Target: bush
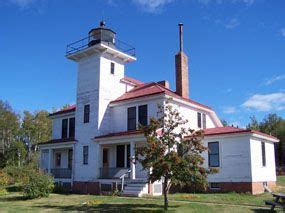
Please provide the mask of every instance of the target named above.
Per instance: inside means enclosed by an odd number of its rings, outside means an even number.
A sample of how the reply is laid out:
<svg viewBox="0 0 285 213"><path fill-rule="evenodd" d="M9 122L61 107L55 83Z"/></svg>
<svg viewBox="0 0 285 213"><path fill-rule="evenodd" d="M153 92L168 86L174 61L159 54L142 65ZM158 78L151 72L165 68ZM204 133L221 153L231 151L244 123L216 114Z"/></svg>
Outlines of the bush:
<svg viewBox="0 0 285 213"><path fill-rule="evenodd" d="M40 171L33 171L28 175L28 179L27 184L25 184L23 191L26 198L32 199L42 197L48 197L51 192L53 191L54 187L54 181L52 177L51 176Z"/></svg>
<svg viewBox="0 0 285 213"><path fill-rule="evenodd" d="M22 167L16 166L9 166L5 167L4 171L11 177L11 181L10 184L18 184L23 185L27 183L29 174L35 171L37 169L31 166L27 165L25 166L20 166Z"/></svg>
<svg viewBox="0 0 285 213"><path fill-rule="evenodd" d="M1 194L5 194L7 193L6 188L9 182L9 177L4 171L0 171L0 196Z"/></svg>

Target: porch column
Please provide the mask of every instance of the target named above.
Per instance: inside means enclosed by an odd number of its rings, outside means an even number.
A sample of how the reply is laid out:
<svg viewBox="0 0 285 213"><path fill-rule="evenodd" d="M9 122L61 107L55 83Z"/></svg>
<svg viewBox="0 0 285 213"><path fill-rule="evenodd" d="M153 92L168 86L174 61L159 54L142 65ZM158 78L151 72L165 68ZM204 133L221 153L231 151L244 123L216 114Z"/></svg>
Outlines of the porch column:
<svg viewBox="0 0 285 213"><path fill-rule="evenodd" d="M136 178L135 163L135 142L131 141L133 142L130 142L130 159L131 157L130 161L131 173L131 178L132 180Z"/></svg>
<svg viewBox="0 0 285 213"><path fill-rule="evenodd" d="M52 153L53 155L52 150L50 147L48 154L49 152L48 157L48 173L51 174L52 159Z"/></svg>

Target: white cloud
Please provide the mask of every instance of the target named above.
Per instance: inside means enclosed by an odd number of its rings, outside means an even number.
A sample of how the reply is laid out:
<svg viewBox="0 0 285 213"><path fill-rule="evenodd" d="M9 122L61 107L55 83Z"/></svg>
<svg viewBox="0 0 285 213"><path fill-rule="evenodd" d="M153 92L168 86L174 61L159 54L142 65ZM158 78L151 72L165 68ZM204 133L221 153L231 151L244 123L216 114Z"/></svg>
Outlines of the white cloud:
<svg viewBox="0 0 285 213"><path fill-rule="evenodd" d="M240 23L238 19L236 18L232 18L232 20L231 18L229 22L225 24L225 27L228 29L232 29L240 25Z"/></svg>
<svg viewBox="0 0 285 213"><path fill-rule="evenodd" d="M268 79L265 83L265 85L270 85L276 82L277 81L285 80L285 74L283 75L275 76L270 79Z"/></svg>
<svg viewBox="0 0 285 213"><path fill-rule="evenodd" d="M252 96L246 101L241 105L244 107L250 109L261 111L272 111L272 110L276 111L285 110L285 93L281 92L277 92L279 93L263 94L256 94Z"/></svg>
<svg viewBox="0 0 285 213"><path fill-rule="evenodd" d="M237 112L237 109L234 107L230 106L228 107L224 107L223 109L223 113L226 114L232 114Z"/></svg>
<svg viewBox="0 0 285 213"><path fill-rule="evenodd" d="M281 36L284 37L285 37L285 28L282 28L280 31Z"/></svg>
<svg viewBox="0 0 285 213"><path fill-rule="evenodd" d="M153 13L154 12L156 12L163 8L164 6L174 1L175 0L133 0L134 3L138 6L145 11Z"/></svg>

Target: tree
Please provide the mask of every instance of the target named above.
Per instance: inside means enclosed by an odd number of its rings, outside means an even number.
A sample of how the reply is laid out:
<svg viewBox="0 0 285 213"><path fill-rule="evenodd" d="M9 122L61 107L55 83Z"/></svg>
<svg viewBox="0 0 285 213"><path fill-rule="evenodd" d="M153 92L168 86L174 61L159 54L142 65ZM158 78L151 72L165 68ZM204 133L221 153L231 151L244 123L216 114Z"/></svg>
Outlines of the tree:
<svg viewBox="0 0 285 213"><path fill-rule="evenodd" d="M258 121L257 120L255 116L253 115L254 116L250 116L250 122L247 126L247 129L258 130L260 130Z"/></svg>
<svg viewBox="0 0 285 213"><path fill-rule="evenodd" d="M140 162L144 168L150 170L149 181L152 183L161 180L163 181L164 209L168 210L168 196L169 190L172 184L183 186L187 184L199 184L205 188L207 185L207 175L211 172L202 166L204 159L201 155L207 148L203 146L202 141L203 135L203 131L195 131L189 128L185 128L185 126L188 121L183 118L171 105L167 104L164 107L159 105L159 118L157 119L151 118L149 126L141 126L140 128L143 132L146 138L147 144L146 146L136 148L136 160Z"/></svg>
<svg viewBox="0 0 285 213"><path fill-rule="evenodd" d="M20 125L20 116L14 112L9 104L4 102L0 100L0 152L2 152L5 156L5 153L9 148L11 146L12 142L16 141L19 139Z"/></svg>
<svg viewBox="0 0 285 213"><path fill-rule="evenodd" d="M227 121L224 119L222 119L221 122L223 125L224 126L228 126L229 125Z"/></svg>

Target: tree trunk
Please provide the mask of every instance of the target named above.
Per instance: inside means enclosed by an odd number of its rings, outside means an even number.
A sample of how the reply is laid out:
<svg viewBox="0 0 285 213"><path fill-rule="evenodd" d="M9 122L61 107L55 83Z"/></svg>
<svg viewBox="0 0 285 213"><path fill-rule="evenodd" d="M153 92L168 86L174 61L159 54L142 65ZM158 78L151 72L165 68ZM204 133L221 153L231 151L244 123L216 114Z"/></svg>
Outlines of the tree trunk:
<svg viewBox="0 0 285 213"><path fill-rule="evenodd" d="M163 183L163 187L164 201L164 210L168 210L168 190L169 192L168 187L168 180L169 179L165 178Z"/></svg>

